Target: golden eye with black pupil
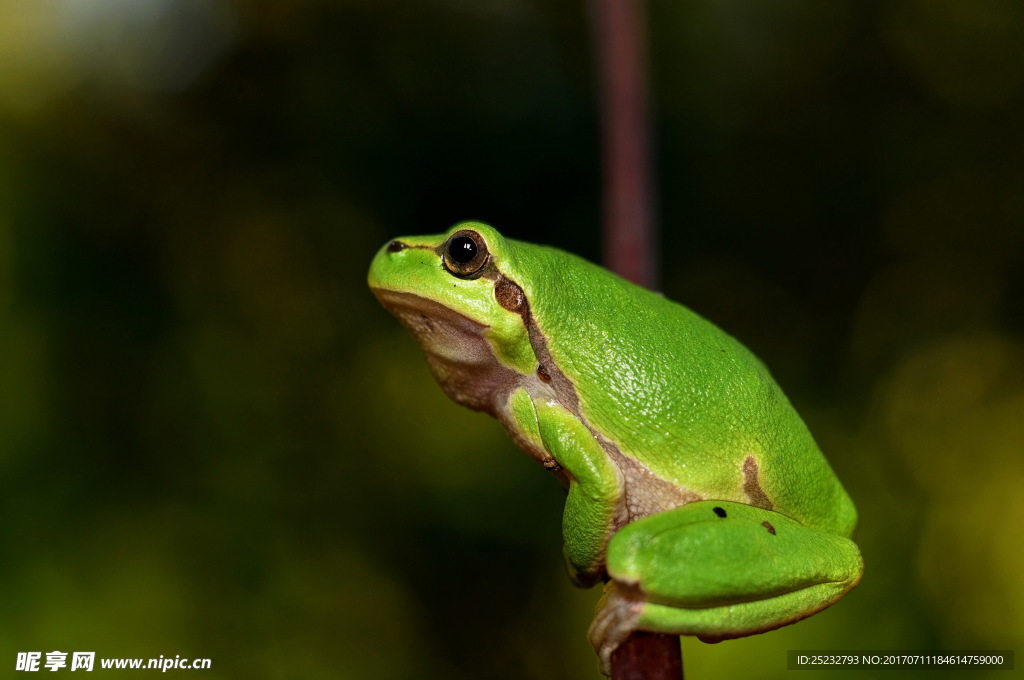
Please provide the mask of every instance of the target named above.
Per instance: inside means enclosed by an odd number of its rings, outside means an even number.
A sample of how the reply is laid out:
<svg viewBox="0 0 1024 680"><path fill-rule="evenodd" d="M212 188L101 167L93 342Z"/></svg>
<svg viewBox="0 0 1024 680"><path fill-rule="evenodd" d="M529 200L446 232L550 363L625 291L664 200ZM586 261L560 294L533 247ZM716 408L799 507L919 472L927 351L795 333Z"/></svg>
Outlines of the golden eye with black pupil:
<svg viewBox="0 0 1024 680"><path fill-rule="evenodd" d="M452 235L444 245L442 258L445 268L454 275L461 278L471 278L479 274L488 259L488 253L485 241L477 232L470 230L461 230Z"/></svg>

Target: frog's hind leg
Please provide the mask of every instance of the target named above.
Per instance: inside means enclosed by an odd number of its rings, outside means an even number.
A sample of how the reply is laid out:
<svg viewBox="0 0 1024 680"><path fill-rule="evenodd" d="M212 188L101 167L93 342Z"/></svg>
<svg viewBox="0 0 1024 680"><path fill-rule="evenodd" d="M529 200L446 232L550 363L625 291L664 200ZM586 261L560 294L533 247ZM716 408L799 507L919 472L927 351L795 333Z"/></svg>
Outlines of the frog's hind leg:
<svg viewBox="0 0 1024 680"><path fill-rule="evenodd" d="M601 659L603 673L609 673L611 653L634 630L697 636L710 642L768 631L800 620L833 604L858 582L864 566L857 546L846 538L808 527L779 513L742 504L720 501L699 501L628 524L613 536L607 547L607 570L610 578L589 636Z"/></svg>

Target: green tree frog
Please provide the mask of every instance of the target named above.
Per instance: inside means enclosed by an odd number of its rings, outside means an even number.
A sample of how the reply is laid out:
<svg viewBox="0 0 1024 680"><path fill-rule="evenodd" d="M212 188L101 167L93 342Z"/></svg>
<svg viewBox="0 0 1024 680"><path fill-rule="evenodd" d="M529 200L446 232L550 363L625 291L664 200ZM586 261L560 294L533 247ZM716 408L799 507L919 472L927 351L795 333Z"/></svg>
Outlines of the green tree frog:
<svg viewBox="0 0 1024 680"><path fill-rule="evenodd" d="M711 642L765 632L803 619L833 604L860 581L864 562L851 538L857 511L807 429L764 365L738 341L689 309L565 251L505 238L489 225L466 221L439 235L398 238L387 243L374 257L367 281L380 303L416 335L436 380L455 402L498 418L515 442L568 489L563 519L564 556L572 579L582 587L604 582L604 593L589 635L606 676L614 649L636 630L695 636Z"/></svg>

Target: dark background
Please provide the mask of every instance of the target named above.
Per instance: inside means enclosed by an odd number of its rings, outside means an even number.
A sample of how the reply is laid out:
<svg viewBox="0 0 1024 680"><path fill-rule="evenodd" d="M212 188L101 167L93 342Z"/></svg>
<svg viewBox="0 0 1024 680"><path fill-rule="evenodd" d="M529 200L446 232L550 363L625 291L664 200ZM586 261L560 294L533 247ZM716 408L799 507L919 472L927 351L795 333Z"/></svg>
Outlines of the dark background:
<svg viewBox="0 0 1024 680"><path fill-rule="evenodd" d="M179 674L207 678L597 678L596 663L584 636L598 592L574 590L562 572L559 531L562 491L487 418L455 407L435 386L414 342L366 291L365 272L375 249L395 235L440 232L461 218L485 219L517 239L542 241L599 259L599 116L586 5L535 0L375 0L264 2L173 0L37 3L0 1L0 653L13 666L17 651L94 651L105 657L208 656L213 669ZM839 605L791 628L719 645L684 641L688 677L784 676L786 649L1021 649L1024 624L1020 539L1024 516L1024 5L1014 1L656 2L648 5L663 290L735 334L766 361L808 422L860 510L865 581Z"/></svg>

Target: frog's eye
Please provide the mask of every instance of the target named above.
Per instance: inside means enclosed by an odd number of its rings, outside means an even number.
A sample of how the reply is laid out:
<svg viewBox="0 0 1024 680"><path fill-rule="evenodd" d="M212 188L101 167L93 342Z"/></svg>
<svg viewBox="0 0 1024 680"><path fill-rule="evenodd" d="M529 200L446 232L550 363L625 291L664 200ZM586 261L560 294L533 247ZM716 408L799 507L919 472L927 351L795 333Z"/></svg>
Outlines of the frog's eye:
<svg viewBox="0 0 1024 680"><path fill-rule="evenodd" d="M454 275L461 278L469 278L479 274L488 259L488 252L485 241L477 232L470 230L462 230L453 234L444 245L442 258L445 268Z"/></svg>

